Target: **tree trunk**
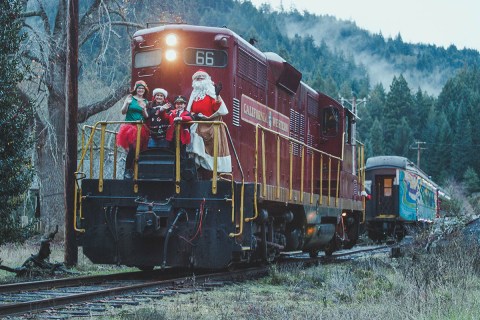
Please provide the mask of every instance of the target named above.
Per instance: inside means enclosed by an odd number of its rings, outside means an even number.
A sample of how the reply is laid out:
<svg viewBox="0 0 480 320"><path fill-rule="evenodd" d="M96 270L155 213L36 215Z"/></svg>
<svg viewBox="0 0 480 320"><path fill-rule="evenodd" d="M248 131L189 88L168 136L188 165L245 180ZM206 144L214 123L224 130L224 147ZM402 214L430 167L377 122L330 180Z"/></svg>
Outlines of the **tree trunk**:
<svg viewBox="0 0 480 320"><path fill-rule="evenodd" d="M44 231L50 229L56 225L59 225L63 231L64 205L64 170L62 170L64 163L63 159L64 147L62 144L58 144L58 150L51 150L50 146L45 147L37 150L37 162L36 166L38 170L37 172L40 184L40 197L41 201L40 205L41 211L41 219ZM60 236L64 233L61 231Z"/></svg>
<svg viewBox="0 0 480 320"><path fill-rule="evenodd" d="M65 207L64 202L64 180L65 116L65 95L64 90L65 76L64 51L59 56L58 63L51 63L49 84L50 94L48 100L48 122L41 123L37 128L37 153L36 166L40 184L41 216L42 224L45 229L51 229L58 225L61 227L60 235L63 235Z"/></svg>

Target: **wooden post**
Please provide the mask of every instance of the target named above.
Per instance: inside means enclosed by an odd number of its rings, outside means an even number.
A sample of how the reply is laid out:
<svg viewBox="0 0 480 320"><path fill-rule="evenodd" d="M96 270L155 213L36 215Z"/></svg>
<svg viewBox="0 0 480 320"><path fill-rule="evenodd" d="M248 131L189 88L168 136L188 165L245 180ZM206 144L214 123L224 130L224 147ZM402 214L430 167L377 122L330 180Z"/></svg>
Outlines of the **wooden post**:
<svg viewBox="0 0 480 320"><path fill-rule="evenodd" d="M64 258L66 266L73 266L77 264L78 260L78 249L74 227L74 211L75 173L77 165L77 131L78 93L78 0L69 0L67 6L67 55L65 87L66 98L65 127L65 189L64 193L65 207L65 247Z"/></svg>

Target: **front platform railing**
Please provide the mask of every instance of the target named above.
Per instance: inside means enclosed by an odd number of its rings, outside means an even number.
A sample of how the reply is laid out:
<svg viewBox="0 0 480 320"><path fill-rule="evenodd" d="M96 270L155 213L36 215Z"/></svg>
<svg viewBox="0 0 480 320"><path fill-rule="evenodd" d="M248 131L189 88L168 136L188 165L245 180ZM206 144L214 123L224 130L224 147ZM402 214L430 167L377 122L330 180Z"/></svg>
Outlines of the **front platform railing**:
<svg viewBox="0 0 480 320"><path fill-rule="evenodd" d="M92 126L86 125L82 128L81 143L81 155L75 175L76 181L74 198L74 229L79 232L84 232L84 229L78 228L77 221L83 219L82 204L83 197L82 195L81 180L87 177L85 170L85 165L88 153L89 173L89 179L98 179L98 191L103 192L105 177L111 174L111 179L117 179L118 165L118 150L115 142L116 140L117 131L107 129L107 126L116 126L127 123L132 124L137 126L137 131L133 175L133 192L138 194L138 163L141 145L141 133L143 122L139 121L135 122L117 121L101 121ZM232 197L231 201L232 207L232 223L238 222L237 232L231 233L230 236L235 237L243 234L244 212L244 174L228 128L223 121L193 121L189 124L199 123L197 124L207 123L214 126L213 148L214 152L213 159L213 168L211 184L211 190L212 194L217 194L218 180L219 176L231 178L232 183ZM240 201L238 217L235 212L235 204L234 183L233 174L229 173L218 173L219 132L221 125L224 128L227 136L229 148L233 153L240 178ZM181 170L180 141L179 137L180 123L176 123L176 131L175 140L175 172L174 177L176 194L181 193ZM110 168L105 167L106 158L105 152L112 149L113 159L110 164ZM113 147L106 147L106 139L107 135L113 137ZM94 154L96 149L98 152L98 162ZM98 168L94 167L98 164Z"/></svg>

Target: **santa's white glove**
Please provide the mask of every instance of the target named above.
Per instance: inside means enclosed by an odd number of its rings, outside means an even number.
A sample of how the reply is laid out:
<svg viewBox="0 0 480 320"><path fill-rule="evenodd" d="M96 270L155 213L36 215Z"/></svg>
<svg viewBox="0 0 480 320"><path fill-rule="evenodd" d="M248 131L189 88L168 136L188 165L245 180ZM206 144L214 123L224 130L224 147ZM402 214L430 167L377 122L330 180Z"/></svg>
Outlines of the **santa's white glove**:
<svg viewBox="0 0 480 320"><path fill-rule="evenodd" d="M198 118L202 119L206 119L209 118L201 113L198 113L197 116Z"/></svg>
<svg viewBox="0 0 480 320"><path fill-rule="evenodd" d="M180 121L183 119L180 117L175 117L174 120L175 122Z"/></svg>

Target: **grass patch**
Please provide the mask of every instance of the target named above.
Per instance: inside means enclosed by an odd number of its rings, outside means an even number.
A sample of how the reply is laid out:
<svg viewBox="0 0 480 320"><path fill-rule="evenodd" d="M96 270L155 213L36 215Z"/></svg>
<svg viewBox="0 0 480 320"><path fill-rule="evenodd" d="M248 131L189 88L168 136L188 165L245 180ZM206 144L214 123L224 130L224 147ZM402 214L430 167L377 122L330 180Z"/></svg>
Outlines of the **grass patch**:
<svg viewBox="0 0 480 320"><path fill-rule="evenodd" d="M478 248L467 247L452 241L447 245L426 253L421 246L406 252L402 258L393 259L379 255L338 265L324 265L307 269L299 268L284 268L272 266L269 276L258 281L227 286L210 292L197 292L185 295L178 295L154 301L146 307L122 311L121 319L140 319L144 315L146 320L152 315L160 319L223 319L227 320L248 319L369 319L422 319L426 320L443 319L477 319L480 312L480 274L478 268ZM110 316L113 320L119 314Z"/></svg>
<svg viewBox="0 0 480 320"><path fill-rule="evenodd" d="M423 320L446 319L477 319L480 312L480 258L479 248L471 244L465 245L457 241L450 241L443 245L425 250L425 245L420 244L416 247L404 252L402 258L392 259L380 254L341 264L323 265L311 268L271 266L270 275L260 280L226 286L212 291L198 291L188 294L180 294L152 300L139 306L125 306L121 309L112 309L110 315L105 315L102 319L223 319L227 320L250 319L369 319L419 319ZM0 250L2 259L10 258L15 259L20 263L39 248L33 245L28 248L2 246ZM78 271L88 273L98 273L117 272L126 268L93 265L80 253ZM63 247L54 243L52 257L58 261L63 261Z"/></svg>
<svg viewBox="0 0 480 320"><path fill-rule="evenodd" d="M2 264L14 268L19 267L33 254L37 254L40 246L41 237L37 237L29 240L22 244L13 244L11 243L0 246L0 260L2 260ZM87 275L104 274L131 271L138 271L138 268L130 268L122 266L108 265L95 265L84 255L81 248L79 248L78 255L78 265L74 268L70 269L70 271L79 275ZM53 242L51 244L51 253L49 261L52 263L60 263L64 261L64 248L63 243ZM15 282L20 281L24 281L26 279L18 278L12 273L0 269L0 283ZM59 275L59 277L72 276L70 275Z"/></svg>

